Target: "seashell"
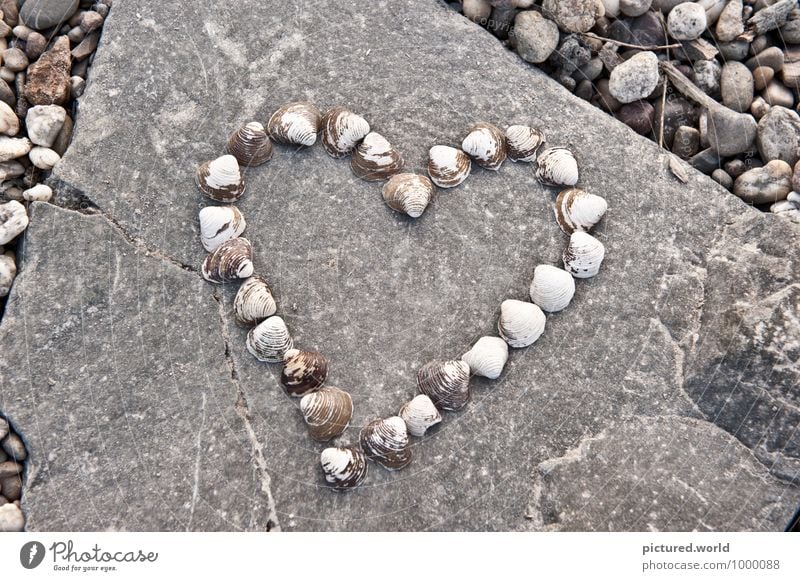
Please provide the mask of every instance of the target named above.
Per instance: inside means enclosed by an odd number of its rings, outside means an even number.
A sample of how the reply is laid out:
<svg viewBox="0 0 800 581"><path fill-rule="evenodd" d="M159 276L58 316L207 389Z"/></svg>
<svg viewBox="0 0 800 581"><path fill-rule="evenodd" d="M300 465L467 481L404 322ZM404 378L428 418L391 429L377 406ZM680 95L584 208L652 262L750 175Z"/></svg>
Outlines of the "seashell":
<svg viewBox="0 0 800 581"><path fill-rule="evenodd" d="M396 415L385 419L375 419L362 428L360 435L360 444L367 457L390 470L399 470L408 465L412 459L412 453L409 443L407 428L404 420Z"/></svg>
<svg viewBox="0 0 800 581"><path fill-rule="evenodd" d="M229 154L203 163L198 166L196 174L196 183L201 192L216 201L229 203L237 201L245 191L245 182L237 160L234 156Z"/></svg>
<svg viewBox="0 0 800 581"><path fill-rule="evenodd" d="M246 239L237 237L224 242L206 257L202 265L201 272L204 279L210 282L221 283L239 278L247 278L253 274L253 266L252 259L253 255L251 243Z"/></svg>
<svg viewBox="0 0 800 581"><path fill-rule="evenodd" d="M512 125L507 128L505 133L508 158L514 161L532 162L536 160L538 151L544 142L544 137L542 133L536 129L527 126L519 125Z"/></svg>
<svg viewBox="0 0 800 581"><path fill-rule="evenodd" d="M212 252L226 241L241 235L245 229L246 222L241 212L235 206L209 206L200 210L199 214L200 236L201 243L208 252Z"/></svg>
<svg viewBox="0 0 800 581"><path fill-rule="evenodd" d="M28 152L28 157L33 165L38 168L47 171L51 170L60 160L61 156L52 149L40 146L35 146Z"/></svg>
<svg viewBox="0 0 800 581"><path fill-rule="evenodd" d="M268 318L249 331L246 341L246 346L249 352L260 361L275 363L282 362L287 351L293 348L293 340L284 321L280 316L275 315Z"/></svg>
<svg viewBox="0 0 800 581"><path fill-rule="evenodd" d="M479 339L472 347L469 351L462 355L461 359L468 364L472 374L482 376L491 379L497 379L501 374L508 359L508 344L501 337L485 336Z"/></svg>
<svg viewBox="0 0 800 581"><path fill-rule="evenodd" d="M537 160L536 177L542 184L550 186L559 186L563 185L570 186L574 185L578 182L579 175L577 163L572 153L567 149L563 147L554 147L543 150L538 156Z"/></svg>
<svg viewBox="0 0 800 581"><path fill-rule="evenodd" d="M450 188L455 187L462 183L470 174L471 166L470 158L466 153L459 149L447 146L437 145L430 148L429 152L428 173L432 181L438 186L444 188Z"/></svg>
<svg viewBox="0 0 800 581"><path fill-rule="evenodd" d="M310 351L303 351L295 349L289 349L284 356L284 365L281 376L281 382L290 396L301 397L322 387L327 378L328 368L328 361L321 353Z"/></svg>
<svg viewBox="0 0 800 581"><path fill-rule="evenodd" d="M477 164L486 169L495 171L499 169L507 155L505 137L502 131L493 125L481 122L472 126L462 142L462 150L474 159Z"/></svg>
<svg viewBox="0 0 800 581"><path fill-rule="evenodd" d="M240 323L246 325L257 324L275 314L277 307L270 288L264 278L258 275L253 275L245 280L240 286L234 299L233 307L236 320Z"/></svg>
<svg viewBox="0 0 800 581"><path fill-rule="evenodd" d="M324 387L319 390L308 393L300 399L300 408L312 438L318 441L328 441L342 434L349 424L353 411L352 397L346 392L336 387Z"/></svg>
<svg viewBox="0 0 800 581"><path fill-rule="evenodd" d="M421 394L415 397L410 401L404 404L400 410L399 415L405 422L409 433L414 436L422 437L429 428L436 424L440 423L442 419L441 415L431 399L427 395Z"/></svg>
<svg viewBox="0 0 800 581"><path fill-rule="evenodd" d="M402 155L382 136L375 132L370 132L357 147L351 158L351 168L355 175L367 181L378 181L387 179L402 170L404 163Z"/></svg>
<svg viewBox="0 0 800 581"><path fill-rule="evenodd" d="M334 107L326 112L322 119L322 143L328 154L335 158L345 157L351 153L365 136L370 133L369 123L362 117L342 107Z"/></svg>
<svg viewBox="0 0 800 581"><path fill-rule="evenodd" d="M598 240L586 232L580 231L574 231L571 236L569 243L563 254L563 260L566 270L577 278L589 278L595 276L599 271L600 266L604 258L605 252L603 244Z"/></svg>
<svg viewBox="0 0 800 581"><path fill-rule="evenodd" d="M530 286L530 299L543 310L549 312L556 312L565 309L571 301L575 292L575 283L573 277L566 271L551 265L542 264L537 266L534 271L534 276Z"/></svg>
<svg viewBox="0 0 800 581"><path fill-rule="evenodd" d="M469 380L470 376L470 367L466 362L459 360L452 361L431 361L419 369L417 376L419 391L428 396L438 408L448 410L458 410L466 404L470 398Z"/></svg>
<svg viewBox="0 0 800 581"><path fill-rule="evenodd" d="M383 187L383 197L388 206L396 211L404 213L413 218L421 216L433 196L433 184L427 177L410 173L403 173L392 176Z"/></svg>
<svg viewBox="0 0 800 581"><path fill-rule="evenodd" d="M366 455L359 449L351 447L333 447L324 449L320 456L321 465L327 482L337 491L346 491L362 484L366 478L368 467Z"/></svg>
<svg viewBox="0 0 800 581"><path fill-rule="evenodd" d="M273 146L263 126L257 122L249 122L241 127L231 134L228 140L227 147L228 152L235 157L240 164L245 167L261 165L270 159L273 154Z"/></svg>
<svg viewBox="0 0 800 581"><path fill-rule="evenodd" d="M604 198L577 188L569 188L560 192L556 200L554 209L556 220L563 232L569 235L576 230L589 231L602 219L607 209L607 204Z"/></svg>
<svg viewBox="0 0 800 581"><path fill-rule="evenodd" d="M518 348L526 347L532 344L540 337L544 330L546 321L546 317L540 308L536 304L518 300L510 299L504 301L501 305L501 312L498 322L498 330L500 335L511 347Z"/></svg>
<svg viewBox="0 0 800 581"><path fill-rule="evenodd" d="M282 144L310 146L314 144L321 126L321 115L316 106L309 102L293 102L280 107L270 118L267 125L269 136L275 141Z"/></svg>
<svg viewBox="0 0 800 581"><path fill-rule="evenodd" d="M15 199L4 204L0 204L0 245L5 245L24 231L27 227L29 220L25 207Z"/></svg>

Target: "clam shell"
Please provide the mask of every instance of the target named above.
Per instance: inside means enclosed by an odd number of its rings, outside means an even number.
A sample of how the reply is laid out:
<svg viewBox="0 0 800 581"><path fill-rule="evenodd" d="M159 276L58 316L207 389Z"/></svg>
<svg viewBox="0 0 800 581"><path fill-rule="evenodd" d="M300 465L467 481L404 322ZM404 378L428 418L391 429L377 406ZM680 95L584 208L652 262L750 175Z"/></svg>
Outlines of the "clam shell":
<svg viewBox="0 0 800 581"><path fill-rule="evenodd" d="M202 265L201 272L204 279L210 282L221 283L237 279L250 277L253 273L253 265L252 261L253 253L251 243L245 238L236 237L225 241L206 257Z"/></svg>
<svg viewBox="0 0 800 581"><path fill-rule="evenodd" d="M507 155L507 151L504 133L498 128L491 124L480 122L472 126L462 142L462 150L471 157L477 164L486 169L495 171L499 169Z"/></svg>
<svg viewBox="0 0 800 581"><path fill-rule="evenodd" d="M563 232L569 235L577 230L588 231L602 219L607 209L607 204L604 198L577 188L569 188L560 192L556 200L554 208L556 220Z"/></svg>
<svg viewBox="0 0 800 581"><path fill-rule="evenodd" d="M397 416L393 416L386 419L380 419L374 420L362 428L360 435L360 444L367 457L390 470L399 470L408 465L412 459L412 453L409 443L407 427L403 419Z"/></svg>
<svg viewBox="0 0 800 581"><path fill-rule="evenodd" d="M324 449L320 456L320 462L327 482L336 491L346 491L362 484L366 478L368 467L366 455L359 449L351 447L333 447Z"/></svg>
<svg viewBox="0 0 800 581"><path fill-rule="evenodd" d="M549 312L556 312L565 309L571 301L575 292L575 283L571 274L555 266L543 264L536 267L534 271L534 276L530 286L530 299L543 310Z"/></svg>
<svg viewBox="0 0 800 581"><path fill-rule="evenodd" d="M468 364L472 374L482 376L491 379L497 379L501 374L508 359L509 348L505 340L499 337L489 336L483 336L475 343L470 350L462 355L461 359Z"/></svg>
<svg viewBox="0 0 800 581"><path fill-rule="evenodd" d="M431 400L427 395L421 394L415 397L410 401L404 404L400 410L399 415L405 422L409 433L414 436L422 437L430 427L441 422L442 418L440 413Z"/></svg>
<svg viewBox="0 0 800 581"><path fill-rule="evenodd" d="M270 137L275 141L282 144L310 146L315 143L321 124L321 115L316 106L308 102L293 102L280 107L270 118L267 125L267 131Z"/></svg>
<svg viewBox="0 0 800 581"><path fill-rule="evenodd" d="M226 241L241 235L245 229L246 222L241 212L235 206L209 206L200 210L199 214L200 236L201 243L208 252L212 252Z"/></svg>
<svg viewBox="0 0 800 581"><path fill-rule="evenodd" d="M404 213L413 218L421 216L430 202L433 195L433 184L427 177L410 173L403 173L392 176L383 187L383 197L388 206L396 211Z"/></svg>
<svg viewBox="0 0 800 581"><path fill-rule="evenodd" d="M540 337L544 330L546 321L546 317L540 308L535 304L518 300L510 299L504 301L501 305L501 312L498 323L498 330L500 335L511 347L518 348L526 347L532 344Z"/></svg>
<svg viewBox="0 0 800 581"><path fill-rule="evenodd" d="M255 166L263 164L271 158L273 154L273 146L263 126L257 122L250 122L242 126L230 135L227 145L228 152L235 157L242 166Z"/></svg>
<svg viewBox="0 0 800 581"><path fill-rule="evenodd" d="M289 395L296 397L300 397L321 388L327 378L328 370L328 361L321 353L310 351L303 351L291 348L284 356L284 365L281 376L281 382Z"/></svg>
<svg viewBox="0 0 800 581"><path fill-rule="evenodd" d="M322 143L327 153L335 158L342 158L353 152L358 144L370 131L369 123L362 117L342 107L334 107L326 112L322 119Z"/></svg>
<svg viewBox="0 0 800 581"><path fill-rule="evenodd" d="M196 183L201 192L216 201L229 203L237 201L243 194L245 190L245 182L237 160L233 155L227 154L213 160L202 163L198 166L196 174Z"/></svg>
<svg viewBox="0 0 800 581"><path fill-rule="evenodd" d="M543 150L537 157L536 177L542 184L550 186L572 186L577 183L579 176L577 162L570 150L563 147L553 147Z"/></svg>
<svg viewBox="0 0 800 581"><path fill-rule="evenodd" d="M287 351L293 348L293 340L284 320L279 316L275 315L268 318L249 331L246 342L246 346L249 352L260 361L275 363L282 362Z"/></svg>
<svg viewBox="0 0 800 581"><path fill-rule="evenodd" d="M264 278L258 275L253 275L245 280L240 286L234 299L233 307L236 320L243 325L257 324L275 314L277 307L270 288Z"/></svg>
<svg viewBox="0 0 800 581"><path fill-rule="evenodd" d="M404 163L402 155L381 135L375 132L370 132L357 147L351 158L351 168L356 176L367 181L379 181L387 179L402 170Z"/></svg>
<svg viewBox="0 0 800 581"><path fill-rule="evenodd" d="M469 386L470 368L466 362L459 360L455 361L431 361L419 369L417 376L419 391L423 394L428 396L438 408L448 410L457 410L463 407L470 400L470 390Z"/></svg>
<svg viewBox="0 0 800 581"><path fill-rule="evenodd" d="M507 128L505 133L508 158L514 161L518 161L531 162L536 161L537 153L544 142L544 137L542 133L536 129L527 126L519 125L512 125Z"/></svg>
<svg viewBox="0 0 800 581"><path fill-rule="evenodd" d="M300 408L312 438L318 441L328 441L338 436L344 432L352 418L353 406L351 397L347 392L335 387L324 387L319 390L305 394L300 401Z"/></svg>
<svg viewBox="0 0 800 581"><path fill-rule="evenodd" d="M438 186L444 188L450 188L458 186L469 176L471 168L471 164L469 156L463 150L447 146L437 145L430 148L429 152L428 173L432 181Z"/></svg>
<svg viewBox="0 0 800 581"><path fill-rule="evenodd" d="M571 236L569 243L563 254L563 260L566 270L577 278L589 278L595 276L599 271L600 266L604 258L605 252L603 244L598 240L586 232L580 231L574 231Z"/></svg>
<svg viewBox="0 0 800 581"><path fill-rule="evenodd" d="M24 205L14 199L8 202L0 205L0 245L5 245L25 230L30 222Z"/></svg>

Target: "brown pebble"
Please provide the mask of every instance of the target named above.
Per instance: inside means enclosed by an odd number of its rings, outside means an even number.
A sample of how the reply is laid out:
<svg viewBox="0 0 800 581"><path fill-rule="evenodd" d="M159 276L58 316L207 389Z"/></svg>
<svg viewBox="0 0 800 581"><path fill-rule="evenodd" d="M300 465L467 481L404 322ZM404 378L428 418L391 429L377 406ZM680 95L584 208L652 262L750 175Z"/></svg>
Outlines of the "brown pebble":
<svg viewBox="0 0 800 581"><path fill-rule="evenodd" d="M27 40L25 46L25 52L31 62L37 60L45 50L47 46L47 39L40 33L36 31L32 31Z"/></svg>
<svg viewBox="0 0 800 581"><path fill-rule="evenodd" d="M689 158L696 154L699 150L700 138L700 134L698 130L692 127L686 126L681 126L676 131L673 139L672 150L675 154L683 158Z"/></svg>
<svg viewBox="0 0 800 581"><path fill-rule="evenodd" d="M22 473L22 466L14 461L9 460L4 462L0 463L0 479L4 479L10 476Z"/></svg>
<svg viewBox="0 0 800 581"><path fill-rule="evenodd" d="M27 457L27 452L24 443L18 434L10 433L0 442L5 453L13 460L20 462L24 461Z"/></svg>
<svg viewBox="0 0 800 581"><path fill-rule="evenodd" d="M0 101L4 102L11 107L14 107L16 103L16 96L11 88L6 81L0 79Z"/></svg>
<svg viewBox="0 0 800 581"><path fill-rule="evenodd" d="M24 41L27 40L28 37L31 31L33 30L23 25L16 25L12 31L14 36Z"/></svg>
<svg viewBox="0 0 800 581"><path fill-rule="evenodd" d="M100 33L96 31L87 35L81 43L72 50L72 56L75 61L82 61L91 55L95 50L99 41Z"/></svg>
<svg viewBox="0 0 800 581"><path fill-rule="evenodd" d="M788 108L792 108L794 104L794 96L791 90L782 85L779 81L773 80L762 93L762 96L767 103L772 106L779 106Z"/></svg>
<svg viewBox="0 0 800 581"><path fill-rule="evenodd" d="M596 84L597 95L592 99L592 103L605 110L612 113L618 111L622 105L617 99L612 96L609 90L609 83L608 79L600 79Z"/></svg>
<svg viewBox="0 0 800 581"><path fill-rule="evenodd" d="M65 104L69 97L71 57L69 47L69 40L65 37L59 37L51 48L42 55L39 60L29 66L28 77L25 89L25 96L32 105Z"/></svg>
<svg viewBox="0 0 800 581"><path fill-rule="evenodd" d="M72 44L77 45L86 37L86 33L81 27L77 26L68 31L67 36Z"/></svg>
<svg viewBox="0 0 800 581"><path fill-rule="evenodd" d="M4 21L8 26L13 27L19 25L19 13L17 4L17 0L0 0L0 11L2 11Z"/></svg>
<svg viewBox="0 0 800 581"><path fill-rule="evenodd" d="M6 49L2 53L2 60L5 67L15 72L21 71L27 68L29 63L28 58L24 52L18 48L14 47Z"/></svg>
<svg viewBox="0 0 800 581"><path fill-rule="evenodd" d="M779 48L774 46L765 49L753 57L747 60L745 64L751 71L760 66L767 66L778 72L783 68L784 62L784 52Z"/></svg>
<svg viewBox="0 0 800 581"><path fill-rule="evenodd" d="M773 69L767 66L759 66L752 71L755 89L759 91L765 88L773 78L775 74Z"/></svg>
<svg viewBox="0 0 800 581"><path fill-rule="evenodd" d="M73 128L73 121L69 115L67 115L64 123L51 148L61 156L63 156L71 140Z"/></svg>
<svg viewBox="0 0 800 581"><path fill-rule="evenodd" d="M575 95L582 99L588 101L592 99L593 93L593 86L591 81L587 79L584 79L577 84L575 91Z"/></svg>
<svg viewBox="0 0 800 581"><path fill-rule="evenodd" d="M79 25L82 19L85 12L84 10L78 10L68 19L67 23L70 27L74 27Z"/></svg>
<svg viewBox="0 0 800 581"><path fill-rule="evenodd" d="M15 475L6 478L0 481L0 485L2 488L3 495L7 500L12 502L21 499L22 481L20 475Z"/></svg>
<svg viewBox="0 0 800 581"><path fill-rule="evenodd" d="M786 87L790 87L800 91L800 61L796 61L787 63L786 62L781 71L781 80Z"/></svg>
<svg viewBox="0 0 800 581"><path fill-rule="evenodd" d="M733 159L725 162L724 167L725 171L733 178L736 178L747 170L747 167L744 161L740 159Z"/></svg>
<svg viewBox="0 0 800 581"><path fill-rule="evenodd" d="M759 96L754 99L752 105L751 103L750 111L753 116L756 120L760 120L769 110L770 106L763 98Z"/></svg>
<svg viewBox="0 0 800 581"><path fill-rule="evenodd" d="M622 122L639 134L647 134L653 130L653 123L655 112L653 107L648 101L638 101L633 103L622 105L617 112L616 117Z"/></svg>
<svg viewBox="0 0 800 581"><path fill-rule="evenodd" d="M727 172L722 169L717 168L713 171L711 175L712 179L727 189L731 190L733 186L733 179Z"/></svg>
<svg viewBox="0 0 800 581"><path fill-rule="evenodd" d="M104 19L101 15L94 11L91 10L84 13L79 25L84 32L89 33L99 29L103 25Z"/></svg>

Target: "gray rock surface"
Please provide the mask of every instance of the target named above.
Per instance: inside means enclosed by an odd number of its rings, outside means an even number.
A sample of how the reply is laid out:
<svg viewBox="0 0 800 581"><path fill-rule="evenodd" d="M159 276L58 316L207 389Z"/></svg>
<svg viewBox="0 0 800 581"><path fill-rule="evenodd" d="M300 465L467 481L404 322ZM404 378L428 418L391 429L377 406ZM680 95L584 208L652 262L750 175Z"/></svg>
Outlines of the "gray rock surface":
<svg viewBox="0 0 800 581"><path fill-rule="evenodd" d="M797 365L775 352L778 337L796 334L797 225L753 211L696 171L683 186L667 171L665 156L655 145L573 96L498 44L486 31L429 0L359 4L314 0L301 10L251 1L198 7L151 1L118 4L110 14L76 124L75 139L56 170L59 203L101 209L96 217L34 203L21 274L1 326L3 409L26 438L32 464L23 497L30 528L266 528L270 489L282 530L539 530L549 528L640 530L656 527L780 530L800 500L797 478ZM196 213L206 202L192 184L197 162L221 154L228 132L243 120L264 119L281 104L300 97L324 107L342 103L361 113L419 170L432 143L458 144L472 121L531 123L543 129L550 144L573 148L581 168L581 185L606 197L611 210L596 232L608 250L601 274L580 283L570 309L549 318L547 331L533 348L513 352L505 373L498 381L475 380L473 401L463 413L449 413L427 438L415 441L412 465L393 474L372 465L366 486L345 495L325 489L317 458L324 445L311 442L296 405L279 388L279 367L258 363L244 349L246 330L232 322L233 285L212 288L195 273L204 255L197 237ZM268 278L298 345L320 350L331 359L330 383L351 391L356 415L339 443L356 443L359 428L374 417L392 415L414 394L416 369L433 358L458 357L482 334L492 333L501 300L525 297L536 263L557 264L565 239L554 223L551 206L555 192L537 185L527 164L505 164L500 173L476 170L462 186L442 194L417 222L401 218L384 206L379 186L354 179L346 162L333 160L318 146L298 151L280 146L266 166L246 172L250 184L242 202L257 269ZM616 443L614 461L592 453L570 479L543 481L541 467L602 436ZM619 495L610 503L602 482L631 482L633 465L657 464L658 470L639 473L639 487L660 507L656 514L613 511L635 497ZM673 474L708 502L680 499ZM659 438L675 445L654 458ZM481 68L455 66L480 55ZM195 482L200 484L193 520L190 509ZM706 495L712 472L719 494ZM765 371L780 360L780 376ZM591 512L579 509L595 497Z"/></svg>
<svg viewBox="0 0 800 581"><path fill-rule="evenodd" d="M22 22L31 28L38 30L43 30L64 22L72 16L78 8L79 0L26 0L20 9L19 16Z"/></svg>

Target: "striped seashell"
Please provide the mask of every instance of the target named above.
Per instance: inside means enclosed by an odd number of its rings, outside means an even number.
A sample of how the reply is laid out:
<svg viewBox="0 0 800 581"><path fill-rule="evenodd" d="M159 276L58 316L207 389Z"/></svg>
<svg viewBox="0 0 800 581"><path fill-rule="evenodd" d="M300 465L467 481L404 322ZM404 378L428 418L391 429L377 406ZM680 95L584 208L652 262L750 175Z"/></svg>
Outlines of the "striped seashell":
<svg viewBox="0 0 800 581"><path fill-rule="evenodd" d="M229 203L234 202L241 198L245 190L245 182L237 160L233 155L227 154L213 160L202 163L197 169L196 176L196 183L200 191L215 201Z"/></svg>
<svg viewBox="0 0 800 581"><path fill-rule="evenodd" d="M309 102L293 102L282 106L271 116L267 124L267 131L272 139L280 144L310 146L315 143L321 126L321 115L316 106Z"/></svg>
<svg viewBox="0 0 800 581"><path fill-rule="evenodd" d="M408 465L412 459L412 453L409 443L407 427L403 419L397 416L393 416L386 419L375 419L362 428L360 435L360 444L367 457L390 470L399 470Z"/></svg>
<svg viewBox="0 0 800 581"><path fill-rule="evenodd" d="M486 169L495 171L499 169L506 158L507 152L504 134L500 129L490 124L481 122L473 125L462 142L462 150L471 157L477 164Z"/></svg>
<svg viewBox="0 0 800 581"><path fill-rule="evenodd" d="M253 275L245 280L240 286L234 299L233 306L235 318L240 324L247 325L257 324L275 314L277 306L267 281L261 275Z"/></svg>
<svg viewBox="0 0 800 581"><path fill-rule="evenodd" d="M314 351L303 351L296 349L289 349L284 356L284 365L281 376L281 382L289 395L296 397L301 397L322 387L327 378L328 370L328 361L322 354Z"/></svg>
<svg viewBox="0 0 800 581"><path fill-rule="evenodd" d="M537 153L544 142L544 137L542 133L536 129L527 126L519 125L512 125L507 128L505 133L508 158L514 161L532 162L536 161Z"/></svg>
<svg viewBox="0 0 800 581"><path fill-rule="evenodd" d="M569 235L578 230L589 231L602 219L607 210L607 204L604 198L577 188L569 188L560 192L556 200L554 208L556 220L563 232Z"/></svg>
<svg viewBox="0 0 800 581"><path fill-rule="evenodd" d="M571 301L575 292L575 283L573 277L566 271L551 265L542 264L535 267L534 276L530 286L530 299L543 310L549 312L556 312L565 309Z"/></svg>
<svg viewBox="0 0 800 581"><path fill-rule="evenodd" d="M409 433L414 436L423 437L428 428L442 421L442 416L430 398L427 395L421 394L415 397L410 401L404 404L400 410L399 415L405 422Z"/></svg>
<svg viewBox="0 0 800 581"><path fill-rule="evenodd" d="M508 359L508 343L499 337L489 336L483 336L472 347L469 351L462 355L461 359L468 364L472 374L482 376L491 379L497 379L501 374Z"/></svg>
<svg viewBox="0 0 800 581"><path fill-rule="evenodd" d="M387 179L401 171L404 164L404 160L401 154L381 135L375 132L370 132L357 147L351 158L351 168L356 176L367 181L379 181Z"/></svg>
<svg viewBox="0 0 800 581"><path fill-rule="evenodd" d="M349 424L352 417L353 407L351 396L347 392L335 387L324 387L319 390L308 393L300 399L300 408L312 439L319 441L328 441L342 434Z"/></svg>
<svg viewBox="0 0 800 581"><path fill-rule="evenodd" d="M561 147L553 147L543 150L537 157L536 177L542 184L550 186L572 186L576 184L579 178L579 173L577 163L572 153L567 148Z"/></svg>
<svg viewBox="0 0 800 581"><path fill-rule="evenodd" d="M322 143L327 153L334 158L340 158L345 157L354 151L359 143L370 131L369 123L362 117L342 107L334 107L326 112L322 119Z"/></svg>
<svg viewBox="0 0 800 581"><path fill-rule="evenodd" d="M431 361L418 370L417 378L419 391L423 394L428 396L438 408L446 410L459 410L470 400L470 390L469 386L470 368L466 362L458 360L456 361Z"/></svg>
<svg viewBox="0 0 800 581"><path fill-rule="evenodd" d="M433 184L427 177L410 173L403 173L392 176L383 187L383 197L388 206L396 211L404 213L413 218L421 216L430 202L433 195Z"/></svg>
<svg viewBox="0 0 800 581"><path fill-rule="evenodd" d="M503 301L501 305L501 312L498 322L498 330L500 335L511 347L518 348L526 347L534 343L541 335L545 329L546 318L541 309L535 304L518 300L511 299Z"/></svg>
<svg viewBox="0 0 800 581"><path fill-rule="evenodd" d="M580 231L576 231L571 235L569 243L563 254L563 260L566 270L577 278L589 278L594 276L598 273L605 254L605 250L603 244L598 240L586 232Z"/></svg>
<svg viewBox="0 0 800 581"><path fill-rule="evenodd" d="M368 470L368 464L366 456L361 450L353 447L333 447L323 450L320 456L320 462L327 482L335 490L340 492L349 490L359 486L365 481Z"/></svg>
<svg viewBox="0 0 800 581"><path fill-rule="evenodd" d="M273 154L273 146L262 124L257 122L250 122L243 125L230 135L227 144L227 149L230 154L234 156L241 165L247 167L255 166L263 164L271 158Z"/></svg>
<svg viewBox="0 0 800 581"><path fill-rule="evenodd" d="M201 272L204 279L211 282L220 284L232 280L250 277L253 273L253 265L252 261L253 255L252 246L246 238L237 237L225 241L206 257L202 265Z"/></svg>
<svg viewBox="0 0 800 581"><path fill-rule="evenodd" d="M200 210L199 215L200 237L201 243L207 252L212 252L226 241L240 236L246 228L246 222L241 212L235 206L209 206Z"/></svg>
<svg viewBox="0 0 800 581"><path fill-rule="evenodd" d="M470 158L466 153L459 149L447 146L437 145L430 148L429 152L428 173L432 181L438 186L444 188L450 188L455 187L462 183L470 174L471 166Z"/></svg>
<svg viewBox="0 0 800 581"><path fill-rule="evenodd" d="M275 363L282 362L287 351L293 348L293 339L283 319L279 316L274 315L264 320L248 332L246 346L249 352L260 361Z"/></svg>

